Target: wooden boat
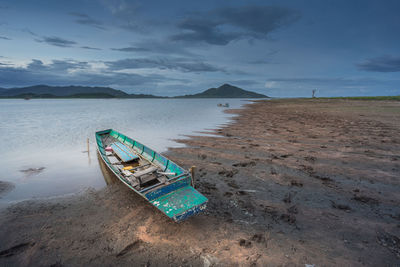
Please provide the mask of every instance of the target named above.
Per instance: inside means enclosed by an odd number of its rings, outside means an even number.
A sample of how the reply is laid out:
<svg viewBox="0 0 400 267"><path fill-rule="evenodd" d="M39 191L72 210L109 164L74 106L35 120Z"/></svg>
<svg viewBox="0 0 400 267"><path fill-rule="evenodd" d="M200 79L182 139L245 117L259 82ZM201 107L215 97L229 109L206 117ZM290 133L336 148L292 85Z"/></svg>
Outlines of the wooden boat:
<svg viewBox="0 0 400 267"><path fill-rule="evenodd" d="M98 152L106 165L122 182L157 208L167 216L177 222L181 221L193 215L205 210L208 199L194 189L192 175L172 161L139 142L111 129L99 131L95 134Z"/></svg>

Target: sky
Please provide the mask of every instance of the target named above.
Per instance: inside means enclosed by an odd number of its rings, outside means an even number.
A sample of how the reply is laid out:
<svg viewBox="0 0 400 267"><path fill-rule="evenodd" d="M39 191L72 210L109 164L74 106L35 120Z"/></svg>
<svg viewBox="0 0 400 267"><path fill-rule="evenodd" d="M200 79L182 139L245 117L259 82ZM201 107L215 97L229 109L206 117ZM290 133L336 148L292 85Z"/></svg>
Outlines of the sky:
<svg viewBox="0 0 400 267"><path fill-rule="evenodd" d="M20 87L42 84L58 86L73 85L110 87L128 92L171 96L195 93L227 83L249 90L275 97L308 97L315 88L317 96L400 95L400 1L342 0L245 1L227 0L180 1L76 0L63 1L53 0L0 0L0 88Z"/></svg>

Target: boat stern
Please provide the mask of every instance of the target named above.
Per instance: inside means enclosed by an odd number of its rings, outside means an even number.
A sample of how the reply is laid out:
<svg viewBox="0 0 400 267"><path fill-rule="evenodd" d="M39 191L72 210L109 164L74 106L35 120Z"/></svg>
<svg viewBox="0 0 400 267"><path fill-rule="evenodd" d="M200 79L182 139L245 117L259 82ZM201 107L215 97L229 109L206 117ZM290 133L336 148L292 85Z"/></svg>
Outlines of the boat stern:
<svg viewBox="0 0 400 267"><path fill-rule="evenodd" d="M152 200L150 202L161 211L170 218L175 221L178 222L182 221L193 215L197 214L205 210L207 205L208 199L201 194L191 186L185 186L169 193Z"/></svg>

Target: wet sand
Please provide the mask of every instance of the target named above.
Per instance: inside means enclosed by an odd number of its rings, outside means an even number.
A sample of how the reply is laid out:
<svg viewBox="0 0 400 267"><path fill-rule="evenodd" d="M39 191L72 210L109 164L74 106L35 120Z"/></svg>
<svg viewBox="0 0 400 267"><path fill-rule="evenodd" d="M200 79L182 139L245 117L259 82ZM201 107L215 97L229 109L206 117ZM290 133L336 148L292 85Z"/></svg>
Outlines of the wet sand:
<svg viewBox="0 0 400 267"><path fill-rule="evenodd" d="M205 213L178 224L172 222L119 182L102 166L103 173L110 184L106 189L98 191L90 190L79 196L42 201L26 201L12 206L1 212L0 223L0 265L38 265L69 266L74 265L199 266L303 266L310 263L319 266L400 266L400 122L400 102L380 101L359 101L298 99L288 100L258 101L241 110L229 110L238 115L233 122L213 132L216 136L203 136L182 140L188 147L170 149L167 156L184 167L197 166L196 184L199 191L209 198L209 207Z"/></svg>

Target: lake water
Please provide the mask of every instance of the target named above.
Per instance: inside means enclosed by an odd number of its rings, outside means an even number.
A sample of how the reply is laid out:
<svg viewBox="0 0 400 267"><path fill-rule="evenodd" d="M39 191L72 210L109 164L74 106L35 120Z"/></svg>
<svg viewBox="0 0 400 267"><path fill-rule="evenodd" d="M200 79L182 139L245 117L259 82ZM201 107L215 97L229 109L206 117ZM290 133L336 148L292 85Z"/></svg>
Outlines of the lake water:
<svg viewBox="0 0 400 267"><path fill-rule="evenodd" d="M228 121L232 116L223 112L224 108L217 107L218 103L229 103L231 108L240 108L246 101L239 99L70 99L38 99L28 100L14 99L10 100L0 100L0 135L1 145L0 180L12 182L16 187L0 199L0 204L4 205L8 203L26 199L50 197L80 192L90 187L98 189L106 185L98 162L94 140L95 131L112 128L147 145L159 152L165 152L168 147L182 146L171 139L182 138L186 135L197 134L201 131L214 128ZM33 172L22 172L28 169L45 167L41 171ZM83 153L87 148L87 137L90 141L90 153Z"/></svg>

